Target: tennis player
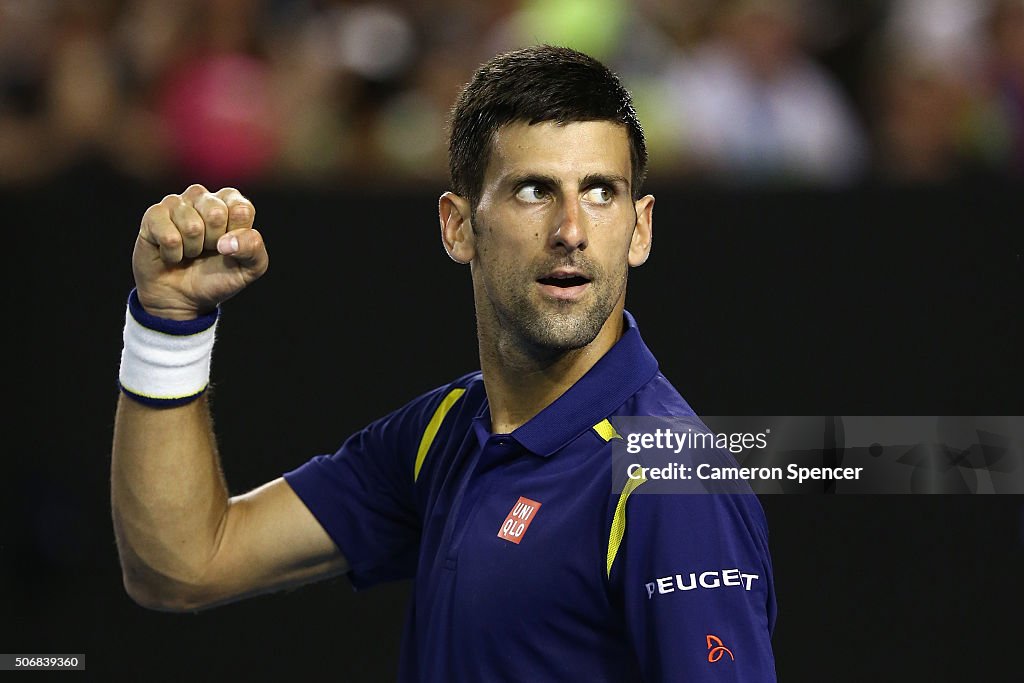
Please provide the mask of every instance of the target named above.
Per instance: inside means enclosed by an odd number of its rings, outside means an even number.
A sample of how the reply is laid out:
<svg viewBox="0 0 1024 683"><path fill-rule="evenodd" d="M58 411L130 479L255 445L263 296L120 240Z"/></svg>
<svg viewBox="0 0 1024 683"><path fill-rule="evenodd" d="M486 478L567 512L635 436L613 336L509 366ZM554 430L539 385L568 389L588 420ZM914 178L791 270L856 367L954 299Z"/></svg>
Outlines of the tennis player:
<svg viewBox="0 0 1024 683"><path fill-rule="evenodd" d="M400 661L401 681L774 681L771 639L776 611L765 518L754 495L641 495L655 485L640 479L613 493L610 464L617 416L695 416L690 407L662 374L625 305L628 269L645 263L651 248L654 197L640 193L648 162L644 137L628 93L606 66L577 51L543 45L497 56L478 70L453 107L449 146L451 188L439 198L441 236L449 257L469 266L475 301L481 371L459 378L413 400L353 435L332 455L319 456L244 496L228 497L205 396L219 306L266 272L269 259L249 201L236 189L209 190L196 184L146 210L132 257L136 286L129 296L112 461L113 517L126 590L138 604L160 610L193 611L342 574L359 590L390 579L415 579Z"/></svg>

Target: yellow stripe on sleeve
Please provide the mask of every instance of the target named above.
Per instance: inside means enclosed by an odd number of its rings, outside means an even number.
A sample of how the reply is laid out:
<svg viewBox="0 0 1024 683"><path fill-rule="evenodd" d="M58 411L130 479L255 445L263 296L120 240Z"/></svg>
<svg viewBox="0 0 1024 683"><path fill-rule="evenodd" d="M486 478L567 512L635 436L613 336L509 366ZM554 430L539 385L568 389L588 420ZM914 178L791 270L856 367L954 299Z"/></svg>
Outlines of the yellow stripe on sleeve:
<svg viewBox="0 0 1024 683"><path fill-rule="evenodd" d="M607 442L614 438L622 439L621 436L615 429L608 419L605 419L593 426L593 429Z"/></svg>
<svg viewBox="0 0 1024 683"><path fill-rule="evenodd" d="M607 576L610 577L610 573L624 535L626 526L626 505L629 496L637 487L646 482L646 478L642 477L638 479L629 479L620 495L613 518L610 533L607 555Z"/></svg>
<svg viewBox="0 0 1024 683"><path fill-rule="evenodd" d="M418 479L419 474L427 453L441 426L447 414L453 406L465 392L465 388L455 388L448 393L437 408L427 425L422 436L417 453L414 470L414 481Z"/></svg>

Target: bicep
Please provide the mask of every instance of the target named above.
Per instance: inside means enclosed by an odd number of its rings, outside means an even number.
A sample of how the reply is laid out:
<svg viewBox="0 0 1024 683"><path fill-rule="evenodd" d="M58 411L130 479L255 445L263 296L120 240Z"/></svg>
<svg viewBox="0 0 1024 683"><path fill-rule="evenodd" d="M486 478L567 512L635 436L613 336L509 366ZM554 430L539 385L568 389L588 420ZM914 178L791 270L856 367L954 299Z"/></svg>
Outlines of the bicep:
<svg viewBox="0 0 1024 683"><path fill-rule="evenodd" d="M332 539L284 478L278 478L245 494L233 497L218 531L216 548L208 566L205 584L210 592L199 600L205 606L212 606L259 594L288 588L348 572L348 563Z"/></svg>
<svg viewBox="0 0 1024 683"><path fill-rule="evenodd" d="M231 499L218 529L213 554L201 583L204 593L196 603L211 606L346 573L355 588L363 588L380 581L411 577L415 573L421 522L414 498L413 460L425 428L448 389L433 391L350 436L333 456L321 455L261 487Z"/></svg>

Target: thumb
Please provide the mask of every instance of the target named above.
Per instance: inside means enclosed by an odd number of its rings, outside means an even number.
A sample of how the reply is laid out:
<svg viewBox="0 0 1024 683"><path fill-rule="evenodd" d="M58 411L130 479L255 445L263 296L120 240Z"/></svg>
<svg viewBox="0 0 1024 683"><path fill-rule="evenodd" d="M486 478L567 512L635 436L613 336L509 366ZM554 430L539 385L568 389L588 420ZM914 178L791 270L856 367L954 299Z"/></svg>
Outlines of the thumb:
<svg viewBox="0 0 1024 683"><path fill-rule="evenodd" d="M269 260L266 248L262 236L256 229L248 228L242 228L227 232L218 239L217 246L217 251L224 256L229 256L235 260L244 268L260 274L266 270Z"/></svg>

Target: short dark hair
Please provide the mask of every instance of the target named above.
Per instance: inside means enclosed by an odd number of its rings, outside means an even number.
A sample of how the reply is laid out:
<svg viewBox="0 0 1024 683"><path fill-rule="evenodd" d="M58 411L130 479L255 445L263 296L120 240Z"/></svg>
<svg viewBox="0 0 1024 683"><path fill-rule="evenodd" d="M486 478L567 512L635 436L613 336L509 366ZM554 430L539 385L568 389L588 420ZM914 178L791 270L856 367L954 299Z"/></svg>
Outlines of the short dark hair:
<svg viewBox="0 0 1024 683"><path fill-rule="evenodd" d="M647 152L644 134L629 93L615 74L598 60L573 49L548 45L540 45L501 54L480 66L458 97L451 111L448 148L450 180L455 193L467 198L475 209L480 197L494 133L502 126L521 121L533 124L552 121L560 124L587 121L608 121L625 126L629 137L631 157L631 182L633 198L637 199L647 171Z"/></svg>

